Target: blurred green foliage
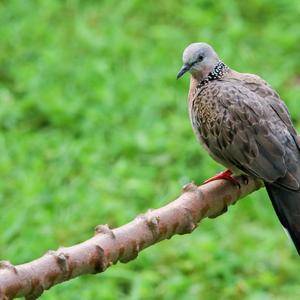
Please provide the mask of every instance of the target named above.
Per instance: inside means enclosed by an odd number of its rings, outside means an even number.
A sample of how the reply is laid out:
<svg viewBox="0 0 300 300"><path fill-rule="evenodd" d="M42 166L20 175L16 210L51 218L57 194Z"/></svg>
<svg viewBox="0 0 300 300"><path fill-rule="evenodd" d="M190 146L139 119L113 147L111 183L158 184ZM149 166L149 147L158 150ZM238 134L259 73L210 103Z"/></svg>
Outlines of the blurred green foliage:
<svg viewBox="0 0 300 300"><path fill-rule="evenodd" d="M49 249L71 245L89 238L96 223L108 223L112 226L119 226L150 207L159 207L177 196L183 183L194 180L198 183L222 169L200 148L193 135L188 118L186 99L188 87L188 77L178 82L174 79L181 65L181 53L190 42L203 41L211 43L225 62L239 71L257 73L270 82L288 104L296 127L300 126L300 4L299 0L199 1L149 1L133 0L69 1L47 0L34 1L2 0L0 4L0 177L0 256L17 264L37 258ZM300 299L299 259L293 247L286 237L272 209L263 189L231 208L230 212L215 220L205 220L192 235L179 236L143 251L137 260L125 265L120 264L99 275L84 276L55 287L43 295L41 299L99 299L110 300L167 299Z"/></svg>

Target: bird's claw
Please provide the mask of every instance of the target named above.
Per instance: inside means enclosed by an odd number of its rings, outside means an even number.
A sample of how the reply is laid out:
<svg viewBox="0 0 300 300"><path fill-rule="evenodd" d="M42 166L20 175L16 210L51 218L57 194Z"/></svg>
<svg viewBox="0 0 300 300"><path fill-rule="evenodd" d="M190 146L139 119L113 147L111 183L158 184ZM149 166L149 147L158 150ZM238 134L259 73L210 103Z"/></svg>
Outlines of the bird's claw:
<svg viewBox="0 0 300 300"><path fill-rule="evenodd" d="M241 186L237 179L235 179L232 175L234 174L229 170L225 170L214 176L205 181L204 180L204 184L217 180L223 179L231 182L235 185L237 185L240 190ZM248 182L248 177L247 180Z"/></svg>

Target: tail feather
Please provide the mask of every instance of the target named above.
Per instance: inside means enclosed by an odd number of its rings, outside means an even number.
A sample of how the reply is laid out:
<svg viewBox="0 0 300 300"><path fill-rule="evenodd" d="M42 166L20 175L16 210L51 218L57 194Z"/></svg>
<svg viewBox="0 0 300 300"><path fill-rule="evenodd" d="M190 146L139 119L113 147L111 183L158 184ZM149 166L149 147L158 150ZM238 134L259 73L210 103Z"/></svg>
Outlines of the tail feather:
<svg viewBox="0 0 300 300"><path fill-rule="evenodd" d="M297 250L300 256L300 191L294 191L285 189L281 187L276 186L276 185L265 182L265 185L273 206L279 219L281 223L285 228L288 232Z"/></svg>

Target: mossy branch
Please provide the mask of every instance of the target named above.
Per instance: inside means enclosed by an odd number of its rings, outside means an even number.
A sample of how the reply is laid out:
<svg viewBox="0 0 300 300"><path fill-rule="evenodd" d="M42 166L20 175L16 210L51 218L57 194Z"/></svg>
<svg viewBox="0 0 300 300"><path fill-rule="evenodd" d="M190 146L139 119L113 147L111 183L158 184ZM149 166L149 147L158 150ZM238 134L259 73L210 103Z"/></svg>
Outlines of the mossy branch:
<svg viewBox="0 0 300 300"><path fill-rule="evenodd" d="M171 238L174 234L184 234L192 232L203 218L207 217L212 218L224 213L229 205L261 187L261 183L251 178L245 181L244 177L236 177L240 184L240 188L230 182L222 180L211 182L198 187L192 183L183 187L182 195L172 202L158 209L152 209L138 216L132 222L112 230L106 225L98 225L95 230L95 235L91 239L70 247L62 247L55 251L49 251L40 258L25 264L15 266L7 261L0 261L0 299L12 299L18 297L24 297L28 299L36 299L46 290L59 283L84 274L102 272L119 261L124 263L136 258L140 251L162 240Z"/></svg>

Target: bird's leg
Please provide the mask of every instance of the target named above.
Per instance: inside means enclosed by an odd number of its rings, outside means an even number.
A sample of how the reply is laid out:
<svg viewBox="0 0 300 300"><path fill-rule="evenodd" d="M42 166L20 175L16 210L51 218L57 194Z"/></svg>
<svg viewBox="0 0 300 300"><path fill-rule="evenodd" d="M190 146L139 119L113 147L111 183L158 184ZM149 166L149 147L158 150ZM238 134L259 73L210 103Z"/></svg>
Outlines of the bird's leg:
<svg viewBox="0 0 300 300"><path fill-rule="evenodd" d="M212 177L205 181L203 182L206 183L211 182L213 181L222 179L227 180L238 186L240 189L240 184L233 176L232 178L233 172L228 169L224 171L223 171L216 175Z"/></svg>

